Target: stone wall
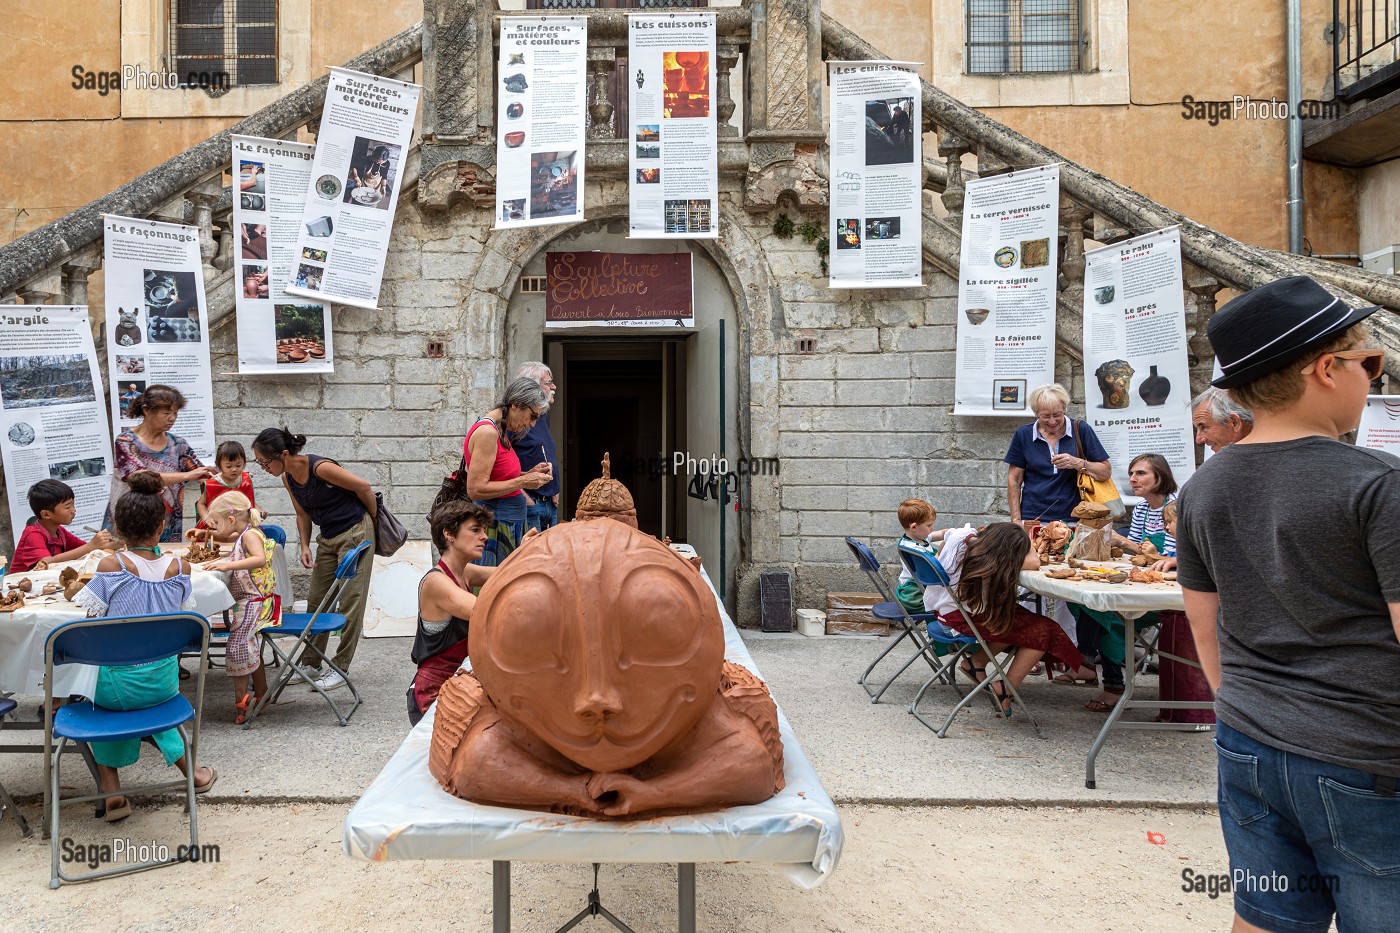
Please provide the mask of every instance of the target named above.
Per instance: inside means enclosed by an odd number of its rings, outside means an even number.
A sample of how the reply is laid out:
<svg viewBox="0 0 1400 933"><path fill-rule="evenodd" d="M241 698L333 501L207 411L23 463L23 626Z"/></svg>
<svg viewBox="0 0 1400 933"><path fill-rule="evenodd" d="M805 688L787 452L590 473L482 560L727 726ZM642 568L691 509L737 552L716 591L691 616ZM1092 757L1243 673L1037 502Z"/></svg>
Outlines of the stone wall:
<svg viewBox="0 0 1400 933"><path fill-rule="evenodd" d="M940 526L981 523L1005 513L1005 469L1000 462L1015 423L1000 419L952 418L956 282L929 265L920 289L830 291L813 244L773 234L777 212L746 213L737 181L725 181L722 191L722 238L690 245L709 254L724 272L739 305L739 397L733 402L743 456L780 458L781 475L747 478L741 493L742 558L738 572L738 618L755 623L757 573L793 569L796 605L821 607L827 590L869 589L842 540L847 534L874 542L881 559L894 561L898 501L915 494L937 506ZM333 457L386 492L387 501L415 537L426 536L425 512L443 475L455 468L470 419L488 410L507 375L504 358L505 314L522 268L560 232L560 227L496 233L488 211L462 204L442 214L423 212L406 192L400 204L379 313L341 307L334 311L335 374L286 379L236 376L235 335L230 315L213 341L217 436L248 441L264 426L283 425L310 436L309 451ZM614 181L593 181L586 192L589 220L626 214L626 187ZM291 508L284 493L254 466L258 496L295 539ZM426 358L429 339L445 342L445 359ZM798 353L801 338L815 339L815 353ZM790 219L826 224L824 216L801 217L789 210Z"/></svg>

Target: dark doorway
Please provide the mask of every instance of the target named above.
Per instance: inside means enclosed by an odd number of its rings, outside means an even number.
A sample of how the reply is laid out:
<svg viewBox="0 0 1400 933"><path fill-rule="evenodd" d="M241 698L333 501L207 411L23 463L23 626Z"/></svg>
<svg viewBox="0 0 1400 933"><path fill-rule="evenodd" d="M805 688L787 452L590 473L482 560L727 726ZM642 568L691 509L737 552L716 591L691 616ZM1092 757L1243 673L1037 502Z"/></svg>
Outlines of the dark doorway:
<svg viewBox="0 0 1400 933"><path fill-rule="evenodd" d="M611 475L630 489L636 508L640 531L683 542L685 534L685 508L677 506L676 479L668 472L670 451L685 448L676 439L684 424L684 403L676 387L683 386L681 340L626 340L584 338L546 340L546 358L559 385L551 422L556 433L562 477L560 520L572 518L575 504L585 485L600 476L603 454L610 456Z"/></svg>

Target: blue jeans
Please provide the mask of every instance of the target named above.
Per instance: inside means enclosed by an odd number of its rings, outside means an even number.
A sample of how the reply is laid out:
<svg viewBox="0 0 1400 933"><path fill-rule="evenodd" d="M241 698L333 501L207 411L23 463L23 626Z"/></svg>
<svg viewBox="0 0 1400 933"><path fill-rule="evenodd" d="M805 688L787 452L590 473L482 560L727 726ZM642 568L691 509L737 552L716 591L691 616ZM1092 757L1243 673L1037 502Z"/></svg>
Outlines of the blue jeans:
<svg viewBox="0 0 1400 933"><path fill-rule="evenodd" d="M1280 933L1326 933L1335 911L1339 933L1393 929L1400 902L1400 800L1393 780L1378 779L1377 775L1286 752L1255 740L1220 722L1217 731L1220 821L1230 860L1235 912L1249 924Z"/></svg>
<svg viewBox="0 0 1400 933"><path fill-rule="evenodd" d="M533 505L527 505L526 530L533 528L543 531L557 524L557 507L553 502L538 498Z"/></svg>

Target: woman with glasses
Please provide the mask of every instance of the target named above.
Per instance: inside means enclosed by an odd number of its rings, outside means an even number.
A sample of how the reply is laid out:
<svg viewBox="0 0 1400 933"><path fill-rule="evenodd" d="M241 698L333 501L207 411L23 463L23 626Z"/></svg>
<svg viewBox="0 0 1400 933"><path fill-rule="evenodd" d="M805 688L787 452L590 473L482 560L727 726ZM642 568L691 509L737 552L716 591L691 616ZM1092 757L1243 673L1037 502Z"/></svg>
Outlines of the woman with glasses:
<svg viewBox="0 0 1400 933"><path fill-rule="evenodd" d="M1036 421L1016 429L1004 461L1008 464L1007 489L1010 520L1024 524L1034 522L1069 521L1071 512L1080 502L1078 483L1079 473L1086 473L1097 480L1107 480L1112 472L1107 452L1086 422L1070 420L1065 413L1070 399L1068 393L1059 383L1035 387L1028 397Z"/></svg>
<svg viewBox="0 0 1400 933"><path fill-rule="evenodd" d="M160 475L165 485L160 494L166 505L166 519L160 540L168 543L181 541L183 537L183 492L185 484L206 480L216 475L214 470L203 465L192 447L185 439L170 432L188 401L179 390L165 385L150 385L126 405L127 417L141 419L140 423L119 433L114 441L114 480L110 502L115 504L128 489L127 478L139 470L152 470ZM113 505L109 504L103 528L112 528Z"/></svg>
<svg viewBox="0 0 1400 933"><path fill-rule="evenodd" d="M471 426L463 443L467 493L471 500L491 510L495 520L481 555L474 563L481 566L497 566L522 539L527 515L526 490L537 490L552 480L552 468L548 459L523 472L515 443L548 408L548 397L539 382L529 377L518 377L509 384L497 406Z"/></svg>
<svg viewBox="0 0 1400 933"><path fill-rule="evenodd" d="M334 582L336 569L343 557L365 541L374 542L374 519L378 505L372 486L331 459L301 452L307 443L307 436L291 433L286 427L264 429L252 444L255 461L265 472L281 479L295 507L302 565L312 571L307 607L314 612ZM357 574L341 593L337 611L347 619L332 663L341 671L348 670L356 649L362 627L373 562L371 555L362 559ZM341 688L347 682L336 670L329 670L315 677L322 690ZM320 672L320 655L308 649L297 663ZM323 653L329 640L327 634L313 636L309 644ZM313 523L319 530L314 560L310 544Z"/></svg>

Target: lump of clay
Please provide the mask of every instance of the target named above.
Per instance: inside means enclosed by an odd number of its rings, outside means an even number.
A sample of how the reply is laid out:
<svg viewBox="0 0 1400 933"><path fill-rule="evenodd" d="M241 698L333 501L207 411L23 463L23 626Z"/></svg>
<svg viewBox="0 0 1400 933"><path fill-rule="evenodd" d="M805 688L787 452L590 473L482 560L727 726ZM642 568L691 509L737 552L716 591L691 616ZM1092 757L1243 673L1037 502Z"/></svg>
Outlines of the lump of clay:
<svg viewBox="0 0 1400 933"><path fill-rule="evenodd" d="M50 584L45 584L42 590L42 595L48 596L57 593L61 590L61 586L57 583L48 583Z"/></svg>
<svg viewBox="0 0 1400 933"><path fill-rule="evenodd" d="M24 606L25 601L23 592L16 586L11 586L3 598L0 598L0 612L12 612Z"/></svg>
<svg viewBox="0 0 1400 933"><path fill-rule="evenodd" d="M1120 359L1103 362L1094 372L1102 395L1103 407L1107 409L1123 409L1129 407L1130 401L1129 391L1134 370L1128 362Z"/></svg>
<svg viewBox="0 0 1400 933"><path fill-rule="evenodd" d="M1164 582L1165 575L1161 572L1139 568L1136 568L1129 572L1128 576L1129 582L1144 583L1159 583Z"/></svg>
<svg viewBox="0 0 1400 933"><path fill-rule="evenodd" d="M1154 544L1149 540L1145 540L1139 544L1139 552L1130 559L1130 563L1138 567L1146 567L1151 565L1162 559L1162 555L1157 550Z"/></svg>
<svg viewBox="0 0 1400 933"><path fill-rule="evenodd" d="M634 528L638 527L634 502L629 490L620 482L610 477L610 455L605 453L602 463L602 476L590 482L581 493L576 505L575 519L581 521L599 518L612 518Z"/></svg>
<svg viewBox="0 0 1400 933"><path fill-rule="evenodd" d="M445 683L438 698L429 764L432 774L448 792L478 803L610 818L709 810L764 801L784 786L782 750L774 704L764 684L750 671L724 661L724 635L714 595L683 558L653 538L614 520L562 524L511 556L483 586L472 620L472 673L460 672Z"/></svg>
<svg viewBox="0 0 1400 933"><path fill-rule="evenodd" d="M1071 580L1076 579L1079 575L1075 569L1068 567L1044 570L1044 576L1054 579L1066 579Z"/></svg>
<svg viewBox="0 0 1400 933"><path fill-rule="evenodd" d="M78 579L79 575L78 571L72 567L65 567L60 573L58 579L59 586L66 588L70 583Z"/></svg>
<svg viewBox="0 0 1400 933"><path fill-rule="evenodd" d="M1071 530L1068 525L1060 521L1053 521L1042 526L1036 540L1036 547L1041 563L1055 563L1060 561L1063 557L1071 536Z"/></svg>
<svg viewBox="0 0 1400 933"><path fill-rule="evenodd" d="M64 598L71 602L74 599L78 592L82 589L94 578L94 574L86 574L80 575L76 574L64 585Z"/></svg>
<svg viewBox="0 0 1400 933"><path fill-rule="evenodd" d="M27 577L23 577L16 585L20 591L27 593L32 591L33 585L33 581Z"/></svg>

